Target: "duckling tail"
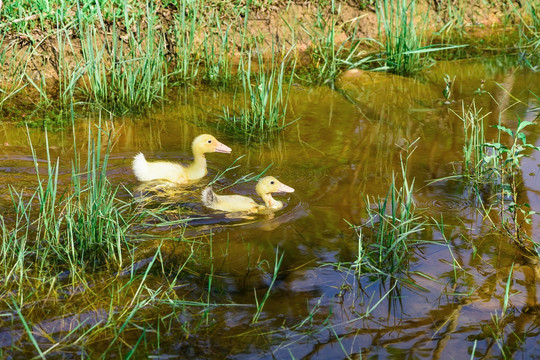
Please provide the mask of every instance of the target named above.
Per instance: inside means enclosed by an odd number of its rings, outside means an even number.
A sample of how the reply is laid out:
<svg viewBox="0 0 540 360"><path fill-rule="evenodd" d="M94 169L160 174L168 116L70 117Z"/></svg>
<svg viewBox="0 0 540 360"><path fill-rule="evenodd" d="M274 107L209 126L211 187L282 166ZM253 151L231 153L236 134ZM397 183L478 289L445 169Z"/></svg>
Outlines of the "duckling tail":
<svg viewBox="0 0 540 360"><path fill-rule="evenodd" d="M216 203L217 201L217 195L213 192L212 187L206 187L202 192L201 197L201 201L205 206L209 207Z"/></svg>
<svg viewBox="0 0 540 360"><path fill-rule="evenodd" d="M133 161L132 164L132 168L134 173L136 177L139 181L148 181L148 163L145 158L143 154L144 153L140 153L135 156Z"/></svg>

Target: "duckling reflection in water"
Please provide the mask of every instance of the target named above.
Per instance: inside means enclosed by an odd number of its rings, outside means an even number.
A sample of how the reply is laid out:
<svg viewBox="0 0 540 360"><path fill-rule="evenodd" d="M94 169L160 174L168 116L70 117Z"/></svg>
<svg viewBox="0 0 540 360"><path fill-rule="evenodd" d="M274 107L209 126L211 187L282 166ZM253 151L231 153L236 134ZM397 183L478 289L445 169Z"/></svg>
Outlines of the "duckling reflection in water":
<svg viewBox="0 0 540 360"><path fill-rule="evenodd" d="M228 212L266 213L280 210L283 206L282 202L274 199L271 194L277 192L293 193L294 189L282 183L272 176L268 176L260 179L256 186L256 191L261 197L265 205L260 205L252 199L246 196L236 195L218 195L209 187L203 190L201 198L202 203L207 207L216 210Z"/></svg>
<svg viewBox="0 0 540 360"><path fill-rule="evenodd" d="M213 152L228 153L232 151L229 147L219 142L214 136L207 134L196 136L192 144L192 149L194 157L193 163L186 167L173 163L164 161L148 162L142 153L137 154L134 158L132 165L133 171L137 179L142 182L147 182L157 180L165 180L177 184L187 184L189 181L198 180L205 176L207 172L207 167L205 153Z"/></svg>

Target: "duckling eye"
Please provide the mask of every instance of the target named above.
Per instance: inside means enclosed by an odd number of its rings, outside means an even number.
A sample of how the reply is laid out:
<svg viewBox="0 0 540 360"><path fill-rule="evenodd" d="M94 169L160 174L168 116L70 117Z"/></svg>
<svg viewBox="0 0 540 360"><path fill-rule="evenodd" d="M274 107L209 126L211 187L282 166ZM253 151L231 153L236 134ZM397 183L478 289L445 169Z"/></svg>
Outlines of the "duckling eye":
<svg viewBox="0 0 540 360"><path fill-rule="evenodd" d="M212 143L212 140L208 140L208 143Z"/></svg>
<svg viewBox="0 0 540 360"><path fill-rule="evenodd" d="M273 185L275 182L273 181L269 182Z"/></svg>

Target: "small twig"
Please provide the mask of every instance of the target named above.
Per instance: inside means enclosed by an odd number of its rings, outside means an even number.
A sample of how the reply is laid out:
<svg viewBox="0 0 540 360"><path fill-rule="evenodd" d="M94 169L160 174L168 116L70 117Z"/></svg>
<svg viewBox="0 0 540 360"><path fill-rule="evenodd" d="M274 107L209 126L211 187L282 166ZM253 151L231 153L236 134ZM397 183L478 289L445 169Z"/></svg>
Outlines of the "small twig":
<svg viewBox="0 0 540 360"><path fill-rule="evenodd" d="M2 24L0 24L0 28L14 24L25 21L28 21L36 19L40 16L36 14L22 18L16 19L6 23ZM0 0L0 8L1 10L2 2L2 1Z"/></svg>

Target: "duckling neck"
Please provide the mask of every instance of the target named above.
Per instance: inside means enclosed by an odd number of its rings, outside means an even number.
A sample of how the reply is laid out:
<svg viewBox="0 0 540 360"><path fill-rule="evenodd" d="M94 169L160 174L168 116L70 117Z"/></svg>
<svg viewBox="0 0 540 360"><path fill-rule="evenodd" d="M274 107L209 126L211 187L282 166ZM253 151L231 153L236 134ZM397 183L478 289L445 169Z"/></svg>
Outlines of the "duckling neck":
<svg viewBox="0 0 540 360"><path fill-rule="evenodd" d="M278 210L282 208L283 206L282 202L275 200L270 193L266 194L260 194L265 204L266 208L274 210Z"/></svg>
<svg viewBox="0 0 540 360"><path fill-rule="evenodd" d="M194 159L193 163L188 166L186 170L190 180L197 180L205 176L207 172L207 166L206 159L204 153L194 150Z"/></svg>

